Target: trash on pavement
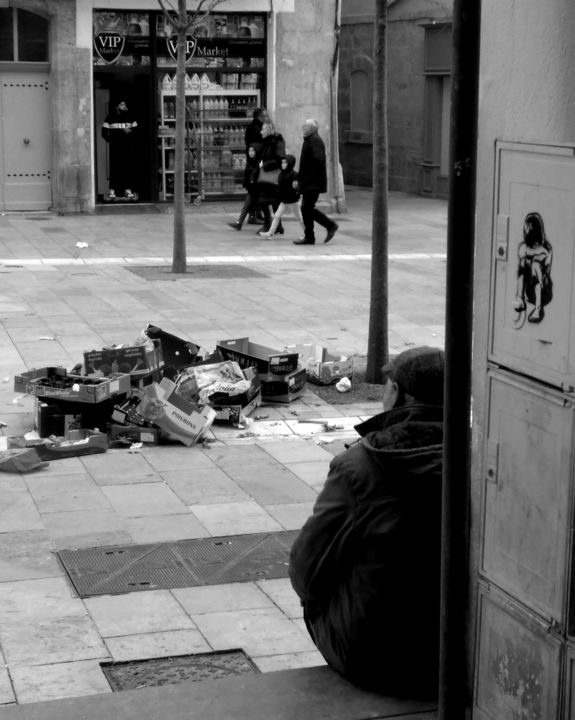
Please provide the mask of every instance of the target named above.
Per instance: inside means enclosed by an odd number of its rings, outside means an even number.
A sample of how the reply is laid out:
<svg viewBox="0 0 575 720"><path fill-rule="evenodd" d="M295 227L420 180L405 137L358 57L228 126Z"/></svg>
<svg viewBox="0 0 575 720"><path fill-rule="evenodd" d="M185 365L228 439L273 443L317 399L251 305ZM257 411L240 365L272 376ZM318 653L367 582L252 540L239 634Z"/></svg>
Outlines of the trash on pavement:
<svg viewBox="0 0 575 720"><path fill-rule="evenodd" d="M351 389L352 385L350 380L347 376L342 378L337 382L336 386L336 390L342 393L347 392Z"/></svg>
<svg viewBox="0 0 575 720"><path fill-rule="evenodd" d="M196 344L190 341L186 341L174 335L164 331L155 325L149 323L145 328L143 332L146 336L154 340L160 340L165 367L173 367L177 369L187 367L199 361L198 354L200 347Z"/></svg>
<svg viewBox="0 0 575 720"><path fill-rule="evenodd" d="M330 353L325 347L319 345L309 344L287 346L287 350L298 352L301 364L306 368L307 379L311 382L316 384L329 385L334 383L344 376L349 376L353 374L353 357L349 357L339 354Z"/></svg>
<svg viewBox="0 0 575 720"><path fill-rule="evenodd" d="M227 359L236 361L242 368L255 367L260 374L272 373L276 375L283 375L297 371L299 356L297 352L288 352L274 349L251 342L248 337L235 339L221 340L217 342L216 349Z"/></svg>
<svg viewBox="0 0 575 720"><path fill-rule="evenodd" d="M94 375L70 375L64 367L44 367L24 372L14 377L14 392L21 392L43 398L62 399L68 401L87 403L98 403L117 395L124 394L130 389L130 375L126 373L118 373L106 378Z"/></svg>
<svg viewBox="0 0 575 720"><path fill-rule="evenodd" d="M41 460L35 448L19 448L15 449L10 449L0 452L0 471L5 472L24 473L47 467L50 463Z"/></svg>
<svg viewBox="0 0 575 720"><path fill-rule="evenodd" d="M249 414L261 405L262 397L260 377L254 368L248 368L242 369L237 362L228 360L217 363L196 365L186 369L184 373L176 378L177 393L182 394L188 382L193 378L192 388L195 384L195 401L202 405L210 405L216 412L215 420L237 424L241 424Z"/></svg>
<svg viewBox="0 0 575 720"><path fill-rule="evenodd" d="M86 373L99 376L109 376L115 373L128 373L132 375L144 375L153 371L158 370L164 366L161 341L152 339L142 333L132 345L115 345L97 350L92 350L84 353L84 364Z"/></svg>
<svg viewBox="0 0 575 720"><path fill-rule="evenodd" d="M186 400L176 392L176 383L164 377L160 383L153 383L142 390L133 390L140 398L139 412L148 421L161 428L170 438L181 441L185 445L190 446L197 442L214 421L216 414L215 410L208 406L201 407Z"/></svg>
<svg viewBox="0 0 575 720"><path fill-rule="evenodd" d="M293 372L283 375L276 375L272 373L260 374L260 378L262 385L262 397L265 402L289 403L301 396L305 392L306 373L305 368L301 367Z"/></svg>

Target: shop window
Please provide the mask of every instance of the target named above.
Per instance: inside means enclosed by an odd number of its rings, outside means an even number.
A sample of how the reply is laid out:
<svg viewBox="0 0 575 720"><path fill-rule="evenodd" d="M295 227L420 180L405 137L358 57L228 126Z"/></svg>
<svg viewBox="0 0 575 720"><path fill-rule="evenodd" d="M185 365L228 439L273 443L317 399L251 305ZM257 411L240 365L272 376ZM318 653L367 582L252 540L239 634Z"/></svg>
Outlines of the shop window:
<svg viewBox="0 0 575 720"><path fill-rule="evenodd" d="M0 61L17 62L49 62L49 23L46 18L21 9L6 8L0 10Z"/></svg>
<svg viewBox="0 0 575 720"><path fill-rule="evenodd" d="M450 24L436 23L425 27L424 60L424 71L427 73L448 73L451 71L452 41L452 29Z"/></svg>

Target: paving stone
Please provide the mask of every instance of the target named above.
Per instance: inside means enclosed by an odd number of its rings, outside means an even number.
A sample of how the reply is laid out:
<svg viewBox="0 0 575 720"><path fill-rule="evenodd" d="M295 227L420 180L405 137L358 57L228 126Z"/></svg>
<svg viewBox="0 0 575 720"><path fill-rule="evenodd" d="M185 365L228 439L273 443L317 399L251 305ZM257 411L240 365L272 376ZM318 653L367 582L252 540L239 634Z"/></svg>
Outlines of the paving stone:
<svg viewBox="0 0 575 720"><path fill-rule="evenodd" d="M214 537L230 535L280 531L283 529L257 502L249 502L191 506L191 511Z"/></svg>
<svg viewBox="0 0 575 720"><path fill-rule="evenodd" d="M243 490L222 470L212 464L211 468L198 468L194 467L184 471L162 472L162 478L173 491L186 505L209 504L249 501L249 495Z"/></svg>
<svg viewBox="0 0 575 720"><path fill-rule="evenodd" d="M188 508L165 483L154 483L118 486L106 486L102 487L103 492L119 515L125 518L132 518L146 516L158 516L172 514L189 513Z"/></svg>
<svg viewBox="0 0 575 720"><path fill-rule="evenodd" d="M303 443L299 442L295 443L274 443L265 444L265 451L277 461L282 463L291 464L310 462L327 462L331 460L330 456L323 448L308 442Z"/></svg>
<svg viewBox="0 0 575 720"><path fill-rule="evenodd" d="M264 608L240 612L236 611L193 615L193 620L212 647L217 650L241 648L250 656L283 654L310 651L316 649L308 634L302 632L295 622L288 620L278 608L268 609Z"/></svg>
<svg viewBox="0 0 575 720"><path fill-rule="evenodd" d="M30 530L32 531L9 532L0 534L0 582L7 582L11 581L64 575L63 571L53 551L54 547L48 533L43 530Z"/></svg>
<svg viewBox="0 0 575 720"><path fill-rule="evenodd" d="M323 485L328 474L331 461L334 457L329 453L324 450L325 460L306 462L287 462L284 466L288 469L295 475L312 487L316 488L319 485Z"/></svg>
<svg viewBox="0 0 575 720"><path fill-rule="evenodd" d="M82 474L80 475L67 475L46 477L31 476L26 479L29 490L40 513L45 513L110 508L110 503L100 488L95 485L89 475Z"/></svg>
<svg viewBox="0 0 575 720"><path fill-rule="evenodd" d="M18 703L32 703L68 697L83 696L112 692L109 684L101 669L99 662L94 660L83 660L85 661L64 662L34 666L14 667L11 672Z"/></svg>
<svg viewBox="0 0 575 720"><path fill-rule="evenodd" d="M314 502L317 495L314 490L314 499L304 503L291 503L268 505L264 506L267 512L286 530L300 530L307 519L312 513Z"/></svg>
<svg viewBox="0 0 575 720"><path fill-rule="evenodd" d="M86 598L84 602L100 633L104 638L183 629L195 629L195 625L171 593L167 590L154 590L142 592L136 592L123 595Z"/></svg>
<svg viewBox="0 0 575 720"><path fill-rule="evenodd" d="M176 540L201 538L209 536L208 532L194 515L188 514L150 516L126 519L126 528L135 543L140 544L176 541Z"/></svg>
<svg viewBox="0 0 575 720"><path fill-rule="evenodd" d="M32 499L27 493L18 492L6 492L2 494L2 502L0 505L0 533L15 531L34 530L43 530L45 527L41 517Z"/></svg>
<svg viewBox="0 0 575 720"><path fill-rule="evenodd" d="M327 664L322 655L316 649L312 651L284 654L261 656L252 656L252 660L261 672L273 672L297 668L315 667Z"/></svg>
<svg viewBox="0 0 575 720"><path fill-rule="evenodd" d="M46 528L55 545L56 549L74 549L112 545L119 545L132 542L132 538L125 528L125 523L114 509L97 509L68 512L57 512L46 514L44 518Z"/></svg>
<svg viewBox="0 0 575 720"><path fill-rule="evenodd" d="M194 615L207 613L231 611L249 610L257 608L273 608L273 601L255 583L231 583L219 585L194 587L190 588L177 588L170 591L189 615Z"/></svg>
<svg viewBox="0 0 575 720"><path fill-rule="evenodd" d="M182 470L182 468L201 469L214 467L214 460L210 455L197 446L191 447L172 445L145 448L142 453L150 465L158 472L175 471Z"/></svg>
<svg viewBox="0 0 575 720"><path fill-rule="evenodd" d="M212 649L198 629L183 629L160 632L156 632L106 638L105 642L112 657L115 662L122 662L152 658L176 656L197 653L208 652Z"/></svg>
<svg viewBox="0 0 575 720"><path fill-rule="evenodd" d="M7 667L3 661L0 667L0 705L6 705L4 704L14 703L16 699ZM2 656L0 654L0 659L3 660Z"/></svg>
<svg viewBox="0 0 575 720"><path fill-rule="evenodd" d="M119 485L150 482L157 482L159 476L141 453L130 453L126 450L108 450L104 455L89 455L81 458L82 463L98 485Z"/></svg>

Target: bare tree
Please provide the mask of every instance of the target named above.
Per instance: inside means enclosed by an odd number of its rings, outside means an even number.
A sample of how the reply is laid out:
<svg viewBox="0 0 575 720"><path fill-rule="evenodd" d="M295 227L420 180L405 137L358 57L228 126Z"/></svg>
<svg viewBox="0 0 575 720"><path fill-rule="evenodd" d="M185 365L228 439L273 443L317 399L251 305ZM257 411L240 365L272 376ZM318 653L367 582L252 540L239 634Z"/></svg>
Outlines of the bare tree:
<svg viewBox="0 0 575 720"><path fill-rule="evenodd" d="M366 381L372 383L382 383L382 378L381 367L387 363L389 355L388 340L388 148L387 125L387 65L386 61L387 43L387 0L376 0L376 10L374 30L374 55L373 144L373 197L371 286L367 365L366 370Z"/></svg>
<svg viewBox="0 0 575 720"><path fill-rule="evenodd" d="M176 99L174 188L174 224L172 273L185 273L187 265L186 254L185 206L186 102L185 100L186 56L188 38L194 37L198 29L206 24L209 14L223 0L199 0L195 9L188 11L186 0L177 0L177 7L172 0L158 0L168 27L173 27L177 40Z"/></svg>

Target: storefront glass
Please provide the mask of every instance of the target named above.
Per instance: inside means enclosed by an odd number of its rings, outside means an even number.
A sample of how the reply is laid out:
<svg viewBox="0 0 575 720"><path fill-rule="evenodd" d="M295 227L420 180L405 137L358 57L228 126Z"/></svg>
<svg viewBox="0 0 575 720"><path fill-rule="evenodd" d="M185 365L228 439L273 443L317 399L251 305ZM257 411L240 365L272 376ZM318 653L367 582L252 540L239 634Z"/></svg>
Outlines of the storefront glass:
<svg viewBox="0 0 575 720"><path fill-rule="evenodd" d="M126 187L141 200L157 200L170 201L173 197L173 176L175 160L175 112L177 39L173 27L161 12L141 13L106 11L94 11L94 82L95 92L97 193L100 201L114 201L125 196ZM190 200L218 199L243 193L242 182L245 155L244 134L246 125L251 121L253 109L264 102L266 77L265 69L267 16L263 14L211 14L193 36L188 38L186 57L186 190ZM102 129L107 123L117 129L126 130L123 125L130 124L129 132L118 133L118 138L102 137ZM122 99L128 109L123 114L115 109ZM115 192L111 199L108 191L112 188Z"/></svg>

